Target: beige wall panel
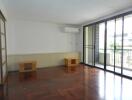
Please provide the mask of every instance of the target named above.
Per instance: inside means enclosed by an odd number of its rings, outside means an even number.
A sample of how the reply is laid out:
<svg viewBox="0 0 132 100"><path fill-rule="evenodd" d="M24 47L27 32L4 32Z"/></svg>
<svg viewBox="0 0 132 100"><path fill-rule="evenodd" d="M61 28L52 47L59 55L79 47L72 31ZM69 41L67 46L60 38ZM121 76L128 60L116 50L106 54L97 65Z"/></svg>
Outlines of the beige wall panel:
<svg viewBox="0 0 132 100"><path fill-rule="evenodd" d="M37 68L47 67L51 67L59 65L64 65L64 58L69 57L75 57L80 58L79 53L77 52L67 52L65 53L50 53L34 54L23 54L17 55L19 54L15 55L8 55L8 70L11 71L17 71L19 68L18 63L20 62L33 60L37 61Z"/></svg>

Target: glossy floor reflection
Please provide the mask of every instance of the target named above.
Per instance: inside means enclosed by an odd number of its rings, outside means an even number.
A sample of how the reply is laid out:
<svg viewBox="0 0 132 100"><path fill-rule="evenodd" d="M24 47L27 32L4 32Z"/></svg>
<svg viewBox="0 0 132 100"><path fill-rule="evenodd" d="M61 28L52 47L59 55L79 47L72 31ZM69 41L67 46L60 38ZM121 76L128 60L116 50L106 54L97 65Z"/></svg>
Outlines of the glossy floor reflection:
<svg viewBox="0 0 132 100"><path fill-rule="evenodd" d="M9 96L9 100L132 100L131 89L132 91L132 80L124 78L121 77L112 73L103 71L99 69L93 68L87 66L79 65L77 68L76 72L70 73L65 72L65 67L59 67L47 68L41 69L37 71L37 79L33 79L31 78L20 81L17 72L11 73L9 75L9 80L8 78L9 84L8 94Z"/></svg>
<svg viewBox="0 0 132 100"><path fill-rule="evenodd" d="M131 89L132 91L132 80L125 78L123 78L117 75L114 75L113 73L102 71L104 70L95 69L95 70L93 73L94 67L93 69L89 68L86 68L85 71L85 87L89 87L91 88L85 88L86 100L87 100L87 94L89 98L89 91L93 91L90 93L93 94L97 97L96 98L92 97L91 96L92 100L132 100ZM93 86L91 89L92 84L93 84ZM94 83L90 83L93 82L94 82Z"/></svg>

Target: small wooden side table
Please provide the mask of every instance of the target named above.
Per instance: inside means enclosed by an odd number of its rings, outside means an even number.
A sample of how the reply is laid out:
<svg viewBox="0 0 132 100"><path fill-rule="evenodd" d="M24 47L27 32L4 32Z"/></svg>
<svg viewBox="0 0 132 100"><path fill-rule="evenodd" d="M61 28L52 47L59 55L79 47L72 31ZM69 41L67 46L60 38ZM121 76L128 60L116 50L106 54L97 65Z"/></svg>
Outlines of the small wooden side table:
<svg viewBox="0 0 132 100"><path fill-rule="evenodd" d="M26 61L24 62L20 62L19 65L19 76L20 80L26 79L29 78L36 78L36 66L37 62L35 61ZM30 76L32 77L29 77Z"/></svg>
<svg viewBox="0 0 132 100"><path fill-rule="evenodd" d="M78 64L79 64L79 60L76 58L66 58L64 59L65 65L67 68L66 68L68 72L75 71Z"/></svg>

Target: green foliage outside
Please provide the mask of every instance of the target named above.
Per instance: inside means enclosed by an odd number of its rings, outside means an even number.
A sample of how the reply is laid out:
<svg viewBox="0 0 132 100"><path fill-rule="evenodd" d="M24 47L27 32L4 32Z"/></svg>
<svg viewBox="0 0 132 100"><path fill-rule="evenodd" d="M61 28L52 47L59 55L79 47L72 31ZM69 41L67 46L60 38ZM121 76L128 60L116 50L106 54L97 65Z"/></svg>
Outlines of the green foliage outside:
<svg viewBox="0 0 132 100"><path fill-rule="evenodd" d="M121 50L121 45L117 44L114 46L114 44L110 44L111 51L112 51L113 53L115 48L115 53L119 53Z"/></svg>

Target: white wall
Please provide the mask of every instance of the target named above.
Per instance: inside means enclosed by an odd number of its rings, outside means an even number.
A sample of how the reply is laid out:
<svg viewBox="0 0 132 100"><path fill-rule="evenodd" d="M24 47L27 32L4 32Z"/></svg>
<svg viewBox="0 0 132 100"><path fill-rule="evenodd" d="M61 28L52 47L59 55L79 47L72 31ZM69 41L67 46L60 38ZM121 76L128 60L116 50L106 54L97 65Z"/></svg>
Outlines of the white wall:
<svg viewBox="0 0 132 100"><path fill-rule="evenodd" d="M41 53L58 52L70 52L77 51L77 36L79 36L75 33L64 33L62 29L63 25L50 23L44 22L29 21L21 20L8 20L7 31L7 40L8 54L18 54Z"/></svg>

